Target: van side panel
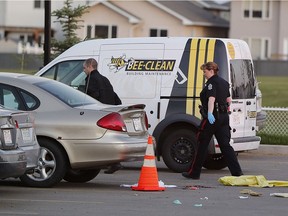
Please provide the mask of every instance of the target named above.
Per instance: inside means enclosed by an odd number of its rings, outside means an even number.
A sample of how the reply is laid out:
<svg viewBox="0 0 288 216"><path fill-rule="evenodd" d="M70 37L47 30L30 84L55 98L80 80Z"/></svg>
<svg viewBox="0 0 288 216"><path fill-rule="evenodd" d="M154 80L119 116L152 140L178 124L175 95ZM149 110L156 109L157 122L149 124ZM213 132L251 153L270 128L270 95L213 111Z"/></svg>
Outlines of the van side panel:
<svg viewBox="0 0 288 216"><path fill-rule="evenodd" d="M168 106L165 117L167 117L176 113L185 113L189 115L193 115L201 119L198 106L200 105L200 93L202 90L205 83L204 75L200 68L202 64L208 61L214 61L214 55L215 51L216 39L189 39L186 44L177 73L177 77L174 82ZM221 51L223 52L223 48Z"/></svg>

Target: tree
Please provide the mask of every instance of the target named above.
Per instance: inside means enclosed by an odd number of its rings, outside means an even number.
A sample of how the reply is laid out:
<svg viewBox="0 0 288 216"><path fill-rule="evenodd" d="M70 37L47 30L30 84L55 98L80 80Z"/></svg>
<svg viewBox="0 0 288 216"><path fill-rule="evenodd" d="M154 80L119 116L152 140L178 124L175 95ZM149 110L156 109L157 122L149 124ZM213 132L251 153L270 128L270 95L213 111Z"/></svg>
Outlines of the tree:
<svg viewBox="0 0 288 216"><path fill-rule="evenodd" d="M64 34L65 39L62 41L57 41L56 39L52 39L51 42L51 49L54 53L54 57L60 54L72 46L81 41L81 40L78 36L77 38L76 30L81 28L84 27L78 23L84 21L79 19L83 16L83 14L88 12L87 9L90 6L81 6L79 5L75 8L72 7L73 0L65 0L63 8L56 10L51 13L51 15L57 17L57 21L54 22L59 22L62 27L62 30Z"/></svg>

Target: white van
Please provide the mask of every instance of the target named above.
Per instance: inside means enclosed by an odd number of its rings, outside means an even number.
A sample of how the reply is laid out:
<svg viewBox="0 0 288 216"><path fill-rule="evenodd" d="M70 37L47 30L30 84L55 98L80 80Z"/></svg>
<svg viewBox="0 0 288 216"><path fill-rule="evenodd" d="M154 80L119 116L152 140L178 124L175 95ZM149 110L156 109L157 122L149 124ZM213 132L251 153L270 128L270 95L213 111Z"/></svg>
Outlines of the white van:
<svg viewBox="0 0 288 216"><path fill-rule="evenodd" d="M162 157L167 167L177 172L186 171L194 158L197 146L196 135L201 116L198 107L200 103L199 95L206 82L200 67L204 62L215 61L220 67L219 75L230 83L232 100L230 122L232 139L231 144L236 152L257 149L260 143L260 137L256 136L256 121L257 111L256 92L257 84L254 72L252 59L248 45L244 41L235 39L176 37L159 38L150 37L148 38L125 38L88 40L75 45L63 53L40 70L36 75L51 78L67 84L79 89L83 89L85 76L83 69L83 61L88 58L95 58L98 62L98 70L110 80L116 92L124 103L129 104L141 103L145 104L149 122L149 132L155 137L157 145L156 150L158 158ZM221 169L227 166L223 158L216 140L212 139L207 158L204 166L208 169Z"/></svg>

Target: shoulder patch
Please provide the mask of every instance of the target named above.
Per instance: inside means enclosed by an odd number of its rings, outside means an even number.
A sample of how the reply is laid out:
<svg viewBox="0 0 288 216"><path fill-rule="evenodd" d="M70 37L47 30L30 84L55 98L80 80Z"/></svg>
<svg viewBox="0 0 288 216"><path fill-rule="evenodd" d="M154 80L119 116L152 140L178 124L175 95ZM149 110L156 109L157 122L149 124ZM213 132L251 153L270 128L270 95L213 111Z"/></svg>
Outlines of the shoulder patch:
<svg viewBox="0 0 288 216"><path fill-rule="evenodd" d="M212 90L212 85L211 82L208 86L208 90Z"/></svg>

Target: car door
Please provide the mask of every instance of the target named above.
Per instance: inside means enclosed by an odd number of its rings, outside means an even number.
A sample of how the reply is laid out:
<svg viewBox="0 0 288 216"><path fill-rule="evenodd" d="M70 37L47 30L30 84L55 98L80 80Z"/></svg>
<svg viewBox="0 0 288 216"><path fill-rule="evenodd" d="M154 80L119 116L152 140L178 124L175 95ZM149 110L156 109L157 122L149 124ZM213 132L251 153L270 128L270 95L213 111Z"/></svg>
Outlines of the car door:
<svg viewBox="0 0 288 216"><path fill-rule="evenodd" d="M81 89L85 83L85 79L86 75L83 71L83 64L85 59L76 59L78 60L72 59L68 59L70 60L61 60L63 61L57 63L48 69L45 73L41 74L42 77L50 78L51 79L56 80L63 83L73 87L77 89Z"/></svg>

